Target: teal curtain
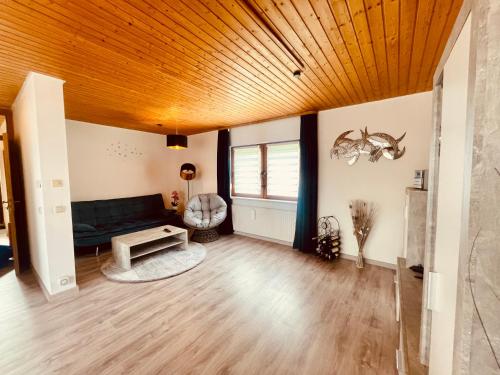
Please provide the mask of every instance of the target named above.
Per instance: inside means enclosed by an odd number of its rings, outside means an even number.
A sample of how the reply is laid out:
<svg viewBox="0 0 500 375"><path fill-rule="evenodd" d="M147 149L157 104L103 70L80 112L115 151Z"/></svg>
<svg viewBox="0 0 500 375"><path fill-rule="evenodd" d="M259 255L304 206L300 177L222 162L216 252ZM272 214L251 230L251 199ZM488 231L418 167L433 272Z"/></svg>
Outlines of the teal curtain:
<svg viewBox="0 0 500 375"><path fill-rule="evenodd" d="M312 239L317 235L317 221L318 159L318 136L317 113L301 116L300 133L300 168L299 187L297 207L295 235L293 244L293 248L298 249L303 252L310 253L315 252L316 246L316 241Z"/></svg>
<svg viewBox="0 0 500 375"><path fill-rule="evenodd" d="M232 218L232 203L230 193L230 135L229 130L219 130L218 135L217 164L217 194L222 197L227 204L227 216L224 222L219 226L218 231L221 234L231 234L234 232Z"/></svg>

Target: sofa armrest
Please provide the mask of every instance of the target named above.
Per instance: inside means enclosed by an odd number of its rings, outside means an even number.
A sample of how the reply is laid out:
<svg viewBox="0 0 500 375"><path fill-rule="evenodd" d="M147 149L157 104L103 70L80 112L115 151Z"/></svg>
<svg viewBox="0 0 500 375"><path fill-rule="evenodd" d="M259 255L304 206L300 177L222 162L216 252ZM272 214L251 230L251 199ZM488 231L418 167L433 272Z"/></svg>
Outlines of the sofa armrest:
<svg viewBox="0 0 500 375"><path fill-rule="evenodd" d="M173 217L176 213L177 211L173 209L161 209L160 212L161 215L167 218Z"/></svg>

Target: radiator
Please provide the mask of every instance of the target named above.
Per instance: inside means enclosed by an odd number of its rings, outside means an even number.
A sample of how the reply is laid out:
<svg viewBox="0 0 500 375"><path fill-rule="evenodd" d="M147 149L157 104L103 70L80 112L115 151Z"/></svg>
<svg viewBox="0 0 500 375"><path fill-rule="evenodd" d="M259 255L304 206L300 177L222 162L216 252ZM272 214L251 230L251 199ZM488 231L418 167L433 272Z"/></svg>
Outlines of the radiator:
<svg viewBox="0 0 500 375"><path fill-rule="evenodd" d="M259 207L233 204L232 208L233 212L233 220L234 230L238 232L245 233L291 243L294 237L296 215L295 210L265 207Z"/></svg>

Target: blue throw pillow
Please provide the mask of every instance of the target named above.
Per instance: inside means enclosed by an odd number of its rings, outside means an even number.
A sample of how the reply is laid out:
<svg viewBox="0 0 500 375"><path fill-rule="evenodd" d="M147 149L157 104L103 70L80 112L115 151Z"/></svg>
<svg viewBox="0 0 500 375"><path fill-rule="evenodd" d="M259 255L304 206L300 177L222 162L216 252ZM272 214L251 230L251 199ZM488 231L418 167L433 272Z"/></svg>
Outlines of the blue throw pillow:
<svg viewBox="0 0 500 375"><path fill-rule="evenodd" d="M96 228L91 225L83 223L76 223L74 224L73 225L73 231L76 232L95 232L96 230Z"/></svg>

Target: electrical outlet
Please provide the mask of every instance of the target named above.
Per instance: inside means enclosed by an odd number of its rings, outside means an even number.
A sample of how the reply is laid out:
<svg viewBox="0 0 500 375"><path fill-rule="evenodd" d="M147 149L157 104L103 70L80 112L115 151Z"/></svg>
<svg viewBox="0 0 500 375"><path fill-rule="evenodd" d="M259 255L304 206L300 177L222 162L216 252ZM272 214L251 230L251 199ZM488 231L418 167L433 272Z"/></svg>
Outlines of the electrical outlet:
<svg viewBox="0 0 500 375"><path fill-rule="evenodd" d="M69 276L63 276L59 278L59 285L61 286L65 286L69 285L71 281L71 277Z"/></svg>

